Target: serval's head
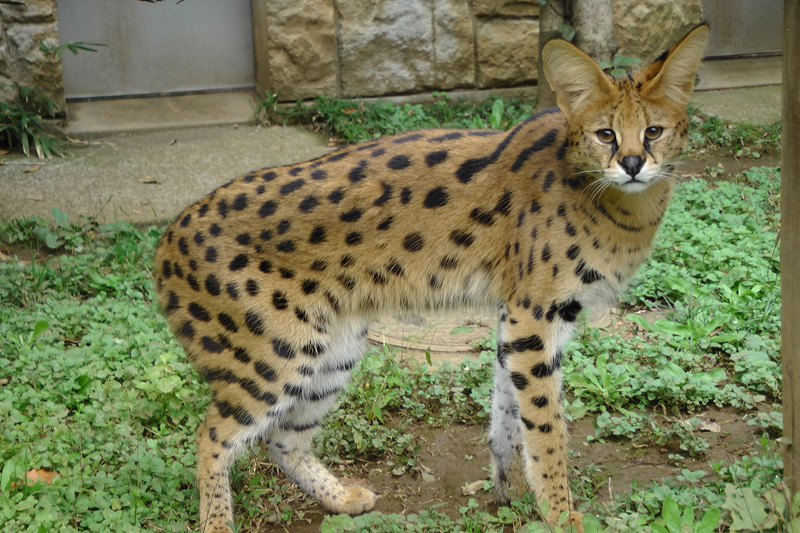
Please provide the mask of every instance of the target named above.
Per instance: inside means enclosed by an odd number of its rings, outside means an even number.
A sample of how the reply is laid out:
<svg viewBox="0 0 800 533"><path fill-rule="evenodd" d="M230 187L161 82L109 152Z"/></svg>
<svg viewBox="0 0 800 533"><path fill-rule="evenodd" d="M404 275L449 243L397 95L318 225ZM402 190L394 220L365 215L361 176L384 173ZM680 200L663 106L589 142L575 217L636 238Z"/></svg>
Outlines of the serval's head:
<svg viewBox="0 0 800 533"><path fill-rule="evenodd" d="M544 69L557 103L569 123L569 144L568 157L577 170L594 176L603 187L611 185L626 193L644 192L654 181L669 176L670 164L685 147L688 122L686 110L708 34L708 26L702 23L670 50L644 68L616 79L604 73L590 57L562 39L551 41L543 49Z"/></svg>

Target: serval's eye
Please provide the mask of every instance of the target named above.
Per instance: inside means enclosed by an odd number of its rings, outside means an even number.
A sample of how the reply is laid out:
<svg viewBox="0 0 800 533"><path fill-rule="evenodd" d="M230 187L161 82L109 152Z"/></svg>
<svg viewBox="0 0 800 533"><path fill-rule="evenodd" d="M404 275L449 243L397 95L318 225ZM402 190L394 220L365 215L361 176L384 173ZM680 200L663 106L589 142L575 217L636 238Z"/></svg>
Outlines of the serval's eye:
<svg viewBox="0 0 800 533"><path fill-rule="evenodd" d="M654 140L659 138L663 132L663 128L659 126L650 126L645 131L645 138L648 140Z"/></svg>
<svg viewBox="0 0 800 533"><path fill-rule="evenodd" d="M611 143L615 141L616 137L614 131L610 129L602 129L596 132L596 133L599 140L604 143Z"/></svg>

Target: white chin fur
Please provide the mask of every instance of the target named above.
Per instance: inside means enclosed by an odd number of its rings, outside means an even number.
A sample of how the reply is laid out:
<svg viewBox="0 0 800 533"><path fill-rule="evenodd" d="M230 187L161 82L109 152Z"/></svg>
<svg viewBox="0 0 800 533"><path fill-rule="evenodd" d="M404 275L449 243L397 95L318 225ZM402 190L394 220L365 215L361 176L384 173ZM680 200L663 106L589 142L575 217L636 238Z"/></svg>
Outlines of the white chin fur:
<svg viewBox="0 0 800 533"><path fill-rule="evenodd" d="M652 165L647 162L637 175L634 181L625 171L620 168L606 170L606 177L609 178L616 188L625 193L636 193L644 191L652 184L655 174L652 170Z"/></svg>

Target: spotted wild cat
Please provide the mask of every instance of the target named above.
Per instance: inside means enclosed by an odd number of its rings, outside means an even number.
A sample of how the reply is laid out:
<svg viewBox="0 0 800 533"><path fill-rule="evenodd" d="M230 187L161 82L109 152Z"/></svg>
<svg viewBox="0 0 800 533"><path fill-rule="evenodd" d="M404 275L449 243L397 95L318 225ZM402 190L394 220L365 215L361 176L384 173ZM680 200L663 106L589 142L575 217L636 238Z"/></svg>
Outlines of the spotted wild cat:
<svg viewBox="0 0 800 533"><path fill-rule="evenodd" d="M222 187L185 210L166 231L157 248L155 275L159 300L169 324L197 370L208 382L214 397L197 437L200 530L228 532L233 519L229 470L238 454L257 441L290 478L332 512L356 514L373 509L376 497L368 488L339 480L310 453L313 434L364 353L368 324L381 313L481 306L499 308L498 346L490 437L496 489L501 499L508 498L508 467L521 456L529 487L551 508L550 523L571 506L567 477L567 430L562 414L561 354L582 308L610 303L646 258L671 195L670 165L685 145L688 121L685 110L709 30L702 24L655 62L630 75L612 80L586 55L565 41L551 41L543 50L544 67L560 109L546 110L506 131L427 130L393 136L343 148L309 162L255 171ZM572 512L570 522L581 528L581 515Z"/></svg>

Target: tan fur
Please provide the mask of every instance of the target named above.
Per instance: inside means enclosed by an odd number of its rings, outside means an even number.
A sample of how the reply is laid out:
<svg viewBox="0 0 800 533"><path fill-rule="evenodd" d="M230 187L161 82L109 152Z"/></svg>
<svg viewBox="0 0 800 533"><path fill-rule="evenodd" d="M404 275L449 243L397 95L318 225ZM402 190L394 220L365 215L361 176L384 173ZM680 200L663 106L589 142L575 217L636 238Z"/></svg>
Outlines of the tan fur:
<svg viewBox="0 0 800 533"><path fill-rule="evenodd" d="M561 406L561 352L582 307L610 302L646 257L672 191L668 165L684 147L687 123L685 107L708 31L702 25L674 48L665 59L616 81L606 76L586 55L565 42L552 42L544 48L545 69L561 111L545 112L505 132L426 130L347 147L310 162L259 171L229 183L184 211L166 231L157 249L155 274L160 304L195 368L208 380L214 397L206 421L198 432L198 481L201 531L228 531L233 516L227 469L249 442L259 441L283 470L329 510L354 514L372 509L376 497L367 489L340 482L309 453L314 428L344 386L365 345L364 337L369 321L384 312L492 305L500 309L491 443L497 492L507 499L509 464L521 454L529 486L549 505L551 523L570 506L566 464L568 439ZM597 132L613 131L614 143L603 142ZM580 528L580 515L573 513L571 521Z"/></svg>

